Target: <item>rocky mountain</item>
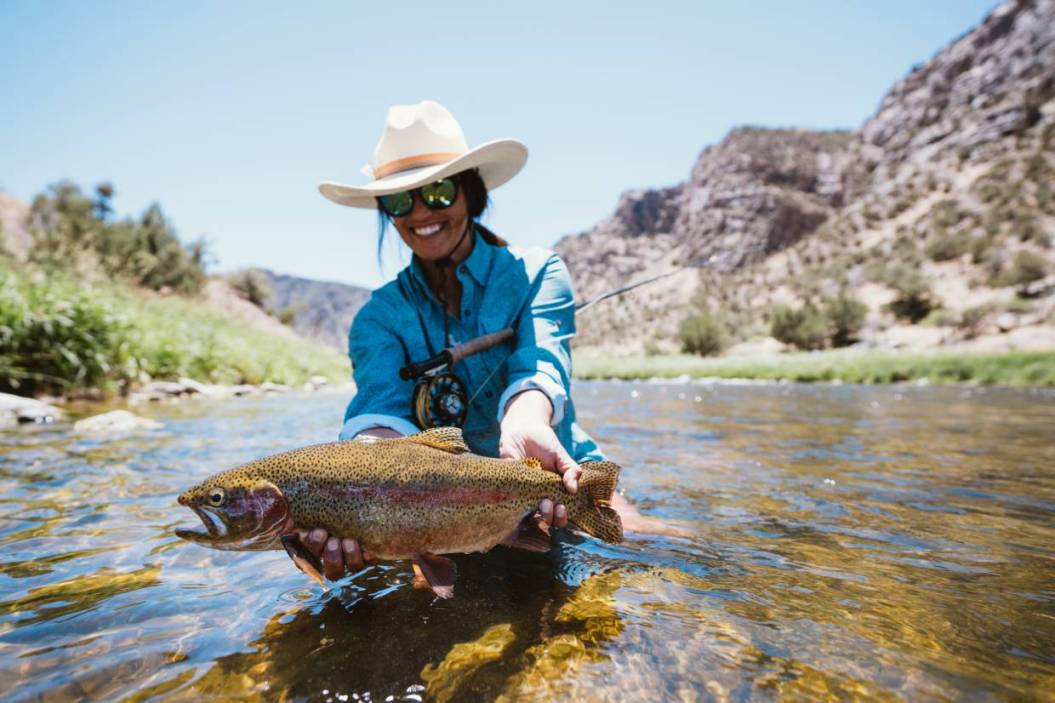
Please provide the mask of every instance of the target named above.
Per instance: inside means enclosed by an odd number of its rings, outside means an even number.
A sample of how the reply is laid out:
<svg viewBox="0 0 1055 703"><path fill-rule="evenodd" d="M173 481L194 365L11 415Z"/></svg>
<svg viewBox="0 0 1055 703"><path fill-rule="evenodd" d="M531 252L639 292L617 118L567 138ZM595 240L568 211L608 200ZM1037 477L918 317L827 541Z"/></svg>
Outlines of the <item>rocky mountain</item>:
<svg viewBox="0 0 1055 703"><path fill-rule="evenodd" d="M264 269L258 269L266 276L270 286L271 295L266 304L267 308L275 312L288 311L292 316L292 327L299 335L319 340L341 351L347 351L347 336L354 316L371 295L369 289L333 282L328 282L275 273Z"/></svg>
<svg viewBox="0 0 1055 703"><path fill-rule="evenodd" d="M830 295L853 294L869 307L863 338L871 344L927 346L1032 327L1051 328L1055 303L1045 280L1054 272L1055 209L1055 0L1014 0L1000 5L979 25L898 82L883 99L876 114L857 131L813 131L744 127L733 129L721 143L703 149L686 182L662 189L629 191L621 196L614 214L587 232L563 238L556 247L570 266L581 299L625 282L683 266L683 271L579 318L579 343L640 349L645 343L673 348L681 321L695 311L708 310L724 320L736 341L766 336L771 312L778 305L800 306ZM889 305L909 288L926 303L926 325L904 318L903 309Z"/></svg>

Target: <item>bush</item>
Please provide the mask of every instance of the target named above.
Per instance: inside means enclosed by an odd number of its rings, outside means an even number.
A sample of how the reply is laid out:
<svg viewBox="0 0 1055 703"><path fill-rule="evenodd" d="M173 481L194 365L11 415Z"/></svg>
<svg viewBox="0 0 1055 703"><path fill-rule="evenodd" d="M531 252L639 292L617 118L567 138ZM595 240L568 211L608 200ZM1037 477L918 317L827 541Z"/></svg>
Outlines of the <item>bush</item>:
<svg viewBox="0 0 1055 703"><path fill-rule="evenodd" d="M837 347L847 346L857 340L857 334L860 330L867 316L868 308L864 303L848 296L843 292L838 297L825 301L824 311L831 327L831 345Z"/></svg>
<svg viewBox="0 0 1055 703"><path fill-rule="evenodd" d="M1024 285L1045 277L1048 266L1046 259L1042 256L1030 250L1018 250L1010 266L997 274L993 281L994 285L1001 286Z"/></svg>
<svg viewBox="0 0 1055 703"><path fill-rule="evenodd" d="M933 261L947 261L957 259L968 251L971 242L963 234L949 234L940 230L937 235L929 241L925 248L925 253Z"/></svg>
<svg viewBox="0 0 1055 703"><path fill-rule="evenodd" d="M796 310L785 306L779 306L773 309L770 331L773 337L780 341L802 349L813 350L824 348L832 337L832 328L826 316L814 306L808 304Z"/></svg>
<svg viewBox="0 0 1055 703"><path fill-rule="evenodd" d="M717 354L723 349L727 341L726 331L723 323L709 312L704 312L685 319L679 329L679 339L685 352L705 356Z"/></svg>
<svg viewBox="0 0 1055 703"><path fill-rule="evenodd" d="M958 324L959 328L964 331L966 338L971 339L980 335L983 329L984 321L997 309L991 304L983 304L968 308L962 311Z"/></svg>
<svg viewBox="0 0 1055 703"><path fill-rule="evenodd" d="M258 269L246 268L231 273L226 276L227 283L244 298L258 307L266 310L272 294L270 282L266 275Z"/></svg>
<svg viewBox="0 0 1055 703"><path fill-rule="evenodd" d="M883 283L897 291L897 298L884 307L899 318L908 320L914 324L926 317L931 311L938 307L933 295L919 270L905 266L900 265L888 269L883 277Z"/></svg>
<svg viewBox="0 0 1055 703"><path fill-rule="evenodd" d="M29 395L61 392L71 389L104 386L110 381L125 380L128 355L128 324L103 303L96 302L90 294L66 283L48 280L36 285L20 285L17 278L0 269L4 276L0 289L0 391Z"/></svg>

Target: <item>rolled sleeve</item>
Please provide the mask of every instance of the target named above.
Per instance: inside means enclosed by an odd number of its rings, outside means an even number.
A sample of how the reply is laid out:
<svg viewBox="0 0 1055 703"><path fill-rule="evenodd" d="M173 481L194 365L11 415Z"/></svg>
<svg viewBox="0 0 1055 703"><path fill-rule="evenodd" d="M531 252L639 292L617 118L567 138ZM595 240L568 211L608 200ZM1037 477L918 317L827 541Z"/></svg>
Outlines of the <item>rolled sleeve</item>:
<svg viewBox="0 0 1055 703"><path fill-rule="evenodd" d="M386 315L382 307L371 301L362 309L353 322L349 335L349 353L353 367L353 375L357 390L346 410L339 439L353 439L356 434L372 427L385 427L406 435L416 433L418 429L410 415L410 402L413 384L400 378L399 369L406 357L401 340L387 325L385 320L397 319L391 315Z"/></svg>
<svg viewBox="0 0 1055 703"><path fill-rule="evenodd" d="M401 417L376 413L366 413L357 415L346 420L340 432L339 439L344 440L354 439L359 434L365 430L378 427L390 429L406 436L417 433L419 428L411 422Z"/></svg>
<svg viewBox="0 0 1055 703"><path fill-rule="evenodd" d="M571 363L570 341L575 331L575 314L574 295L569 274L562 260L555 254L550 257L536 281L533 294L516 327L516 348L507 361L507 386L498 403L498 422L502 421L508 400L521 391L531 389L541 390L550 399L553 409L551 424L557 426L564 418L564 408L570 391Z"/></svg>

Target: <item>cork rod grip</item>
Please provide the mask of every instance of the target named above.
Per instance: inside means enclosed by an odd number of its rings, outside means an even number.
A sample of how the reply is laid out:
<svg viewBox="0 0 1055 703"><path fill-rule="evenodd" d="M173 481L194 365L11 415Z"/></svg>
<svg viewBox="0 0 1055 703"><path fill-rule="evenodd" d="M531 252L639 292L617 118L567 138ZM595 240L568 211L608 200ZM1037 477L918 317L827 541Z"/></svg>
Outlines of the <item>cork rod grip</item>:
<svg viewBox="0 0 1055 703"><path fill-rule="evenodd" d="M473 339L460 345L450 348L451 360L451 364L456 363L464 358L495 346L513 338L515 334L513 328L506 328L496 332L481 336Z"/></svg>

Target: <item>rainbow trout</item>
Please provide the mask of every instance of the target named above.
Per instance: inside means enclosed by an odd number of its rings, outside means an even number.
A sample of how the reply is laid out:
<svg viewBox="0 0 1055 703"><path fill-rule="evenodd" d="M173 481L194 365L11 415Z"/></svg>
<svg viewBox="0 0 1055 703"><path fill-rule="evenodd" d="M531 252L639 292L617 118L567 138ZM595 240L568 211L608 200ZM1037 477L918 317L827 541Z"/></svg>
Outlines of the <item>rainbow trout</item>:
<svg viewBox="0 0 1055 703"><path fill-rule="evenodd" d="M285 549L298 567L324 586L320 560L299 541L298 529L324 528L333 536L357 539L365 550L382 560L412 559L419 574L439 597L452 597L455 565L441 554L485 551L500 543L540 552L549 549L549 538L526 518L545 497L567 506L569 521L588 534L614 544L622 539L622 522L609 503L617 482L619 467L611 462L584 462L576 495L567 494L559 474L543 470L536 459L504 460L472 455L458 428L434 428L406 438L325 443L270 456L218 473L183 493L177 500L200 516L205 531L178 529L176 535L209 547L228 550Z"/></svg>

